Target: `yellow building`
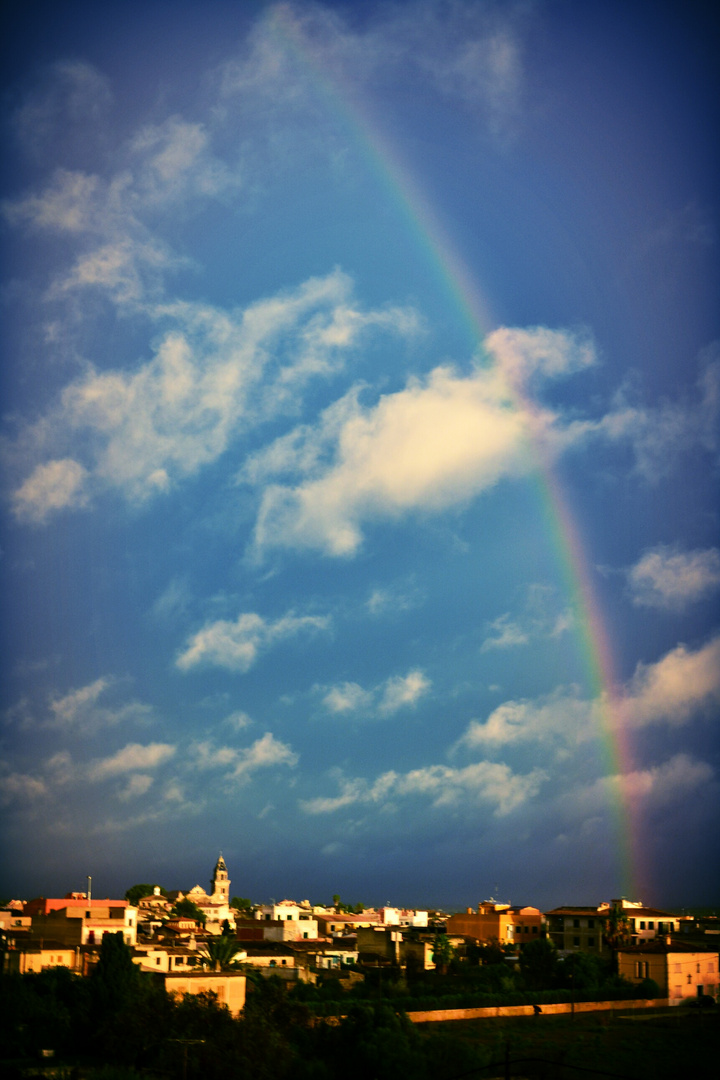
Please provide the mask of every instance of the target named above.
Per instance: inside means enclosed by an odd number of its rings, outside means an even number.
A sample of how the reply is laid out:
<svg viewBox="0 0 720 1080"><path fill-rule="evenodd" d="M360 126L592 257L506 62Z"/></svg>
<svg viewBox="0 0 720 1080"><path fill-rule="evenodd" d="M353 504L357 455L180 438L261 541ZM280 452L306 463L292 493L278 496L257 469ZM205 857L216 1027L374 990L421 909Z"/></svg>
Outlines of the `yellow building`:
<svg viewBox="0 0 720 1080"><path fill-rule="evenodd" d="M672 999L693 998L705 996L718 997L718 973L719 953L695 949L669 942L652 942L640 945L629 946L617 952L619 974L635 984L647 978L654 980L660 988L662 995Z"/></svg>
<svg viewBox="0 0 720 1080"><path fill-rule="evenodd" d="M496 941L502 944L523 944L542 936L543 917L539 909L532 907L517 907L488 901L479 904L476 913L469 907L465 913L452 915L446 920L446 931L449 936L458 936L474 939L481 943Z"/></svg>

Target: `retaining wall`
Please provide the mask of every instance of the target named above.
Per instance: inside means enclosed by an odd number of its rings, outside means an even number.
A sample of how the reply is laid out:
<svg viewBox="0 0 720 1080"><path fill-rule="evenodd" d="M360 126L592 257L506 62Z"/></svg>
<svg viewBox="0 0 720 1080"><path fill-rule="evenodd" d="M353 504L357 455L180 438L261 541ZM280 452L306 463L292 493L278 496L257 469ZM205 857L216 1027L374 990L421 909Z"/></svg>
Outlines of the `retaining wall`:
<svg viewBox="0 0 720 1080"><path fill-rule="evenodd" d="M478 1008L423 1011L408 1011L407 1016L414 1023L506 1017L534 1016L534 1005L519 1005ZM599 1011L659 1008L680 1004L683 999L639 999L604 1001L589 1001L570 1003L544 1004L540 1005L541 1015L551 1015Z"/></svg>

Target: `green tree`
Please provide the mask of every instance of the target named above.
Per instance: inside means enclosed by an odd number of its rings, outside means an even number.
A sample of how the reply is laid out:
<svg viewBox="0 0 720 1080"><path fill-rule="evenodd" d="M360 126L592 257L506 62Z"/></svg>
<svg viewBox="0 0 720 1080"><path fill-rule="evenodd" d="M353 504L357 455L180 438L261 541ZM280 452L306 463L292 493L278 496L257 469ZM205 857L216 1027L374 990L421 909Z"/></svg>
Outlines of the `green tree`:
<svg viewBox="0 0 720 1080"><path fill-rule="evenodd" d="M631 930L630 921L621 904L614 904L609 910L604 922L603 931L605 942L614 953L621 948L629 943Z"/></svg>
<svg viewBox="0 0 720 1080"><path fill-rule="evenodd" d="M599 988L605 976L604 966L600 958L593 954L585 952L576 952L565 957L558 965L558 971L562 986L574 990L591 990Z"/></svg>
<svg viewBox="0 0 720 1080"><path fill-rule="evenodd" d="M519 962L521 972L526 984L529 989L551 989L556 981L557 973L558 959L556 947L549 938L538 938L523 945L520 954Z"/></svg>
<svg viewBox="0 0 720 1080"><path fill-rule="evenodd" d="M206 921L206 916L191 900L185 898L176 902L172 909L172 914L181 918L187 918L195 920L204 926Z"/></svg>
<svg viewBox="0 0 720 1080"><path fill-rule="evenodd" d="M230 905L231 907L241 913L242 917L251 917L253 905L251 899L236 896L231 899Z"/></svg>
<svg viewBox="0 0 720 1080"><path fill-rule="evenodd" d="M143 883L134 885L127 890L125 894L125 898L131 905L136 906L139 899L153 894L155 887L160 888L160 892L162 896L167 896L167 892L163 887L156 884Z"/></svg>
<svg viewBox="0 0 720 1080"><path fill-rule="evenodd" d="M125 944L122 932L104 934L102 938L99 959L91 975L91 984L94 1003L105 1011L112 1012L127 1003L136 992L141 975L139 967L133 962L130 948Z"/></svg>

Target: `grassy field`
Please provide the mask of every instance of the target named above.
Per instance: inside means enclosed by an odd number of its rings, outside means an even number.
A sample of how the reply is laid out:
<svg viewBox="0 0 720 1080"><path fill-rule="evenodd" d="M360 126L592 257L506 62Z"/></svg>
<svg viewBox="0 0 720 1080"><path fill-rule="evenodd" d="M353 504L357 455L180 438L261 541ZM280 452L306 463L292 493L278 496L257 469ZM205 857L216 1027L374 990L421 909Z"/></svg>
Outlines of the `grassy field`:
<svg viewBox="0 0 720 1080"><path fill-rule="evenodd" d="M489 1052L492 1061L504 1063L508 1046L512 1077L533 1080L570 1080L574 1077L600 1080L603 1074L635 1080L699 1080L718 1075L720 1058L720 1011L666 1010L662 1013L634 1015L586 1014L574 1017L554 1016L446 1022L423 1025L424 1032L464 1041L472 1048ZM478 1077L504 1076L504 1067L473 1073Z"/></svg>

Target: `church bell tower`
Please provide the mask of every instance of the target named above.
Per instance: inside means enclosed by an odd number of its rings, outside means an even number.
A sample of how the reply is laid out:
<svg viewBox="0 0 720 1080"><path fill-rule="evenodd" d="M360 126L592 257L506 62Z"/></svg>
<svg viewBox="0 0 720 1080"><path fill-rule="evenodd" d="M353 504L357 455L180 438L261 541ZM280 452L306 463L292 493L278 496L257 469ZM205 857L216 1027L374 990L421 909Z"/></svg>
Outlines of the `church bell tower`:
<svg viewBox="0 0 720 1080"><path fill-rule="evenodd" d="M229 903L229 898L230 882L225 861L221 852L214 869L211 881L212 899L216 902L227 904Z"/></svg>

